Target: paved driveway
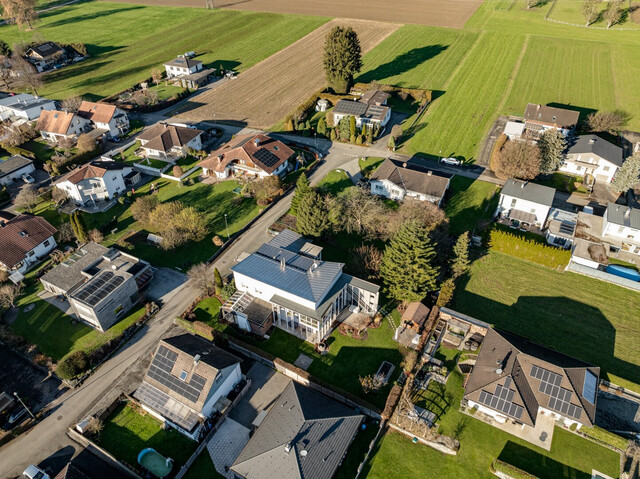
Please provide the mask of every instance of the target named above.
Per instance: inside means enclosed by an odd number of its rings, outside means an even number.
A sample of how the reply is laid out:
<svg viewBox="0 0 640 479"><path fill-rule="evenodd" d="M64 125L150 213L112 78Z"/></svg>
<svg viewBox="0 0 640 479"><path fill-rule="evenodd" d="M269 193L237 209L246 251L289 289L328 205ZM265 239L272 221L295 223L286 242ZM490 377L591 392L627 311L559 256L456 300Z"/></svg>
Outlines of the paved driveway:
<svg viewBox="0 0 640 479"><path fill-rule="evenodd" d="M168 268L157 268L154 277L147 288L144 292L149 298L161 304L166 304L181 288L187 281L188 279L187 275Z"/></svg>
<svg viewBox="0 0 640 479"><path fill-rule="evenodd" d="M215 466L217 472L229 479L235 479L235 475L229 471L229 469L250 439L250 430L232 419L227 418L212 439L207 445L207 449Z"/></svg>

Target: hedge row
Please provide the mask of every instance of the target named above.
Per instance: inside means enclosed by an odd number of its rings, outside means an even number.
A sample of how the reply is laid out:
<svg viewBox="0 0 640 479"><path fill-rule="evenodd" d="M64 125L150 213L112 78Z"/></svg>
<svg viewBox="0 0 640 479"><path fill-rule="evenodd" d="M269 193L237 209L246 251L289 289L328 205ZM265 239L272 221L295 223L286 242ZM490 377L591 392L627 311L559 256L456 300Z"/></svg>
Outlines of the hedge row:
<svg viewBox="0 0 640 479"><path fill-rule="evenodd" d="M36 158L34 153L18 146L12 146L5 143L1 143L0 146L5 150L12 155L21 155L28 158L32 159Z"/></svg>
<svg viewBox="0 0 640 479"><path fill-rule="evenodd" d="M509 232L503 231L495 227L490 230L489 246L492 250L504 253L554 269L566 267L571 257L571 251L545 245L540 243Z"/></svg>
<svg viewBox="0 0 640 479"><path fill-rule="evenodd" d="M55 175L59 175L71 170L75 167L84 163L100 155L102 151L101 147L98 144L95 149L87 152L77 154L70 157L63 163L57 164L52 160L47 161L51 168L51 173Z"/></svg>
<svg viewBox="0 0 640 479"><path fill-rule="evenodd" d="M515 479L539 479L538 476L533 475L499 459L495 459L492 464L492 472L494 471L501 472Z"/></svg>
<svg viewBox="0 0 640 479"><path fill-rule="evenodd" d="M591 428L585 427L580 428L580 433L587 438L603 443L620 450L625 451L628 446L628 440L618 435L596 426Z"/></svg>

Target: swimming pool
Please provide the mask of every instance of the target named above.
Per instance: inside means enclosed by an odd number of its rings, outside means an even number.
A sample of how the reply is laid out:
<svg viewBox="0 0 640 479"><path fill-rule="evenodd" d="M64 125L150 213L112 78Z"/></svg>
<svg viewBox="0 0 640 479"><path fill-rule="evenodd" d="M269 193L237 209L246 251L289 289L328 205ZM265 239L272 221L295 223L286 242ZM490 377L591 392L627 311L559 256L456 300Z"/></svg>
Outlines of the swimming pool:
<svg viewBox="0 0 640 479"><path fill-rule="evenodd" d="M162 479L168 475L171 471L173 466L173 462L171 458L166 458L152 448L146 448L141 451L138 456L138 462L147 470L160 479Z"/></svg>
<svg viewBox="0 0 640 479"><path fill-rule="evenodd" d="M608 273L627 279L634 281L640 281L640 273L636 270L618 265L608 265L605 270Z"/></svg>

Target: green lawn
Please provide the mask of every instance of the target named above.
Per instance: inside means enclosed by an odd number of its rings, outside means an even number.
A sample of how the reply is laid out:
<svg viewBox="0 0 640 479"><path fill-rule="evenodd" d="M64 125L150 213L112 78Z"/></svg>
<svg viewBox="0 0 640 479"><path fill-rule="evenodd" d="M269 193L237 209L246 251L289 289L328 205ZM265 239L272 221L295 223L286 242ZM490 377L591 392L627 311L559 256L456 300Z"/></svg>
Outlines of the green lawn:
<svg viewBox="0 0 640 479"><path fill-rule="evenodd" d="M41 14L37 32L48 40L71 43L81 42L86 44L90 54L90 59L45 75L46 85L38 93L56 99L63 99L74 94L99 98L120 92L149 77L152 67L158 67L176 55L193 50L199 53L198 59L218 69L221 64L227 69L243 71L306 35L327 21L325 18L275 14L158 6L146 6L121 3L85 2ZM18 41L29 41L34 32L21 31L15 26L1 26L0 35L10 45Z"/></svg>
<svg viewBox="0 0 640 479"><path fill-rule="evenodd" d="M173 429L164 430L160 422L145 412L141 413L128 404L123 404L116 409L106 421L98 443L118 459L136 467L140 467L137 462L138 453L145 448L153 448L159 453L174 460L174 467L177 471L188 459L197 447L197 443L192 441Z"/></svg>
<svg viewBox="0 0 640 479"><path fill-rule="evenodd" d="M581 8L583 4L569 0L557 0L550 16L551 19L581 26L585 25L585 21ZM607 8L609 2L603 2L599 4L600 17L591 25L594 27L606 28L607 24L603 17L603 13ZM610 27L613 29L640 29L640 25L636 24L626 16L621 23ZM623 7L629 7L626 3Z"/></svg>
<svg viewBox="0 0 640 479"><path fill-rule="evenodd" d="M206 217L208 234L204 239L197 243L190 242L168 252L142 241L132 240L130 253L149 261L153 266L180 267L187 269L191 265L206 261L218 249L212 242L213 236L217 235L226 239L226 228L224 214L227 213L228 230L231 235L237 232L259 213L260 209L253 199L237 195L232 191L239 186L237 181L226 181L213 185L202 184L196 181L192 186L182 185L175 181L159 179L152 182L158 187L158 197L160 202L179 201L185 206L193 206ZM105 235L104 246L116 245L123 237L132 233L146 231L131 215L128 206L118 204L104 213L83 215L88 229L95 228L108 232L115 227L109 224L115 219L115 226L119 230L114 234ZM136 190L133 200L149 193L150 183ZM190 178L197 180L197 171Z"/></svg>
<svg viewBox="0 0 640 479"><path fill-rule="evenodd" d="M193 311L196 316L196 320L200 321L209 325L213 327L216 327L218 323L217 320L221 305L220 301L214 297L210 297L202 300Z"/></svg>
<svg viewBox="0 0 640 479"><path fill-rule="evenodd" d="M385 159L377 157L367 157L365 158L360 158L358 161L359 167L362 173L365 178L369 178L373 172L375 172Z"/></svg>
<svg viewBox="0 0 640 479"><path fill-rule="evenodd" d="M453 234L458 235L466 231L473 232L478 230L479 223L485 223L490 220L497 206L498 195L495 194L499 187L491 183L455 175L451 180L450 185L449 198L446 204L445 209L447 216L450 220L450 229Z"/></svg>
<svg viewBox="0 0 640 479"><path fill-rule="evenodd" d="M198 456L198 457L185 475L183 479L224 479L224 476L221 475L216 471L210 455L206 449Z"/></svg>
<svg viewBox="0 0 640 479"><path fill-rule="evenodd" d="M371 442L375 437L379 429L379 421L375 421L368 419L364 430L359 429L356 436L348 450L344 459L335 476L335 479L353 479L356 475L358 467L364 459L369 448Z"/></svg>
<svg viewBox="0 0 640 479"><path fill-rule="evenodd" d="M179 159L176 163L176 165L180 166L183 170L185 173L192 168L196 166L199 161L201 161L201 159L189 155L187 156Z"/></svg>
<svg viewBox="0 0 640 479"><path fill-rule="evenodd" d="M325 192L336 196L344 192L349 188L353 186L353 183L347 174L344 170L339 169L330 171L317 185L318 188Z"/></svg>
<svg viewBox="0 0 640 479"><path fill-rule="evenodd" d="M640 324L638 320L638 305L640 301L640 294L612 284L572 273L562 273L500 253L492 252L474 263L468 275L468 280L458 286L452 308L505 329L516 333L580 359L601 367L603 377L640 392L640 351L637 346L637 339L640 334Z"/></svg>
<svg viewBox="0 0 640 479"><path fill-rule="evenodd" d="M44 140L39 139L35 139L27 142L20 147L34 153L37 159L44 163L44 162L48 160L55 154L55 150L48 145Z"/></svg>
<svg viewBox="0 0 640 479"><path fill-rule="evenodd" d="M161 101L167 100L179 94L185 90L180 86L175 86L171 84L160 83L159 85L155 85L149 88L149 90L154 91L158 94L158 99Z"/></svg>

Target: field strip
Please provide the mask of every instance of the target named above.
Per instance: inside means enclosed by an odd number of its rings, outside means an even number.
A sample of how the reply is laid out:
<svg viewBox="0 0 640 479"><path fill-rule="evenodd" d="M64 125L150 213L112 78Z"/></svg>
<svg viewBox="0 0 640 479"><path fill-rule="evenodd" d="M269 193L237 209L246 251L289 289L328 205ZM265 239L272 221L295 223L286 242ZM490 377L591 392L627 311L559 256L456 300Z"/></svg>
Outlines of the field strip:
<svg viewBox="0 0 640 479"><path fill-rule="evenodd" d="M500 115L504 107L512 89L516 79L525 54L528 46L531 35L527 34L522 48L514 67L506 88L502 97L502 99L499 105L495 111L498 115Z"/></svg>
<svg viewBox="0 0 640 479"><path fill-rule="evenodd" d="M482 31L478 36L467 52L453 71L447 80L443 85L443 88L446 92L446 89L459 71L464 65L467 59L470 55L472 51L476 49L480 41L485 35L486 31Z"/></svg>
<svg viewBox="0 0 640 479"><path fill-rule="evenodd" d="M181 108L178 118L195 121L230 121L257 128L267 128L281 120L314 93L326 85L323 64L323 51L325 36L335 25L348 25L353 27L358 34L363 53L369 51L398 29L401 25L358 20L334 19L315 30L298 41L252 67L234 79L196 97Z"/></svg>

